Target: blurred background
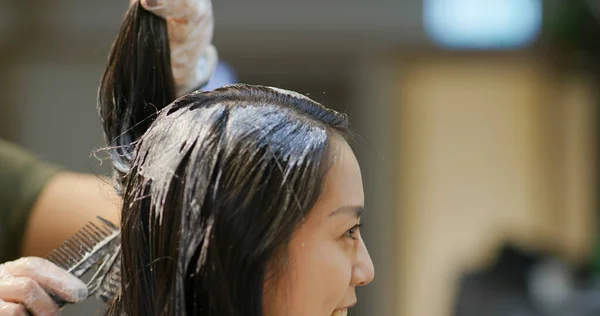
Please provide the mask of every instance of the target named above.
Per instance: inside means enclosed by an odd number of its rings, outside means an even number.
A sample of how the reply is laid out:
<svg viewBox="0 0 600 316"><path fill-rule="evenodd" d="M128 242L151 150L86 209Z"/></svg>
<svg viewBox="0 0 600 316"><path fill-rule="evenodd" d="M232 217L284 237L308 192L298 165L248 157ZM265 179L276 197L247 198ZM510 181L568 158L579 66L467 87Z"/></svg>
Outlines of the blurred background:
<svg viewBox="0 0 600 316"><path fill-rule="evenodd" d="M350 315L451 316L581 316L600 315L600 251L598 240L598 168L600 49L600 0L305 0L296 2L272 0L215 0L216 42L222 62L209 87L232 82L263 84L296 90L350 115L354 128L363 136L355 147L363 169L367 199L364 236L376 267L376 281L359 292L359 304ZM112 39L116 37L128 0L80 1L0 0L0 136L19 144L48 161L82 172L106 174L109 169L90 154L104 144L95 105L96 91ZM63 315L92 315L103 310L98 302L68 307Z"/></svg>

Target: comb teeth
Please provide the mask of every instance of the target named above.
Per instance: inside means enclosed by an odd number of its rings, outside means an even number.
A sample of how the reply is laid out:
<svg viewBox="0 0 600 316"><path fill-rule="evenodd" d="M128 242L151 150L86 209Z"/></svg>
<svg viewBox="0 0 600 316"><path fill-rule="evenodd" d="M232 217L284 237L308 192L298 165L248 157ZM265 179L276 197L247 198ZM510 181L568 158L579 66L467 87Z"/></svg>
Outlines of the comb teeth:
<svg viewBox="0 0 600 316"><path fill-rule="evenodd" d="M106 220L100 217L98 217L100 223L98 225L92 222L89 223L77 232L74 236L67 240L60 246L51 252L48 258L49 261L64 269L68 270L77 264L100 243L105 239L118 230L117 226Z"/></svg>
<svg viewBox="0 0 600 316"><path fill-rule="evenodd" d="M90 222L79 231L71 238L67 240L59 247L51 252L47 259L58 266L66 270L76 277L80 278L91 269L95 272L87 285L88 289L88 296L93 296L101 299L107 302L114 297L120 288L121 281L120 264L120 231L118 227L112 223L98 216L99 222L97 223ZM60 307L67 303L51 293L51 296Z"/></svg>

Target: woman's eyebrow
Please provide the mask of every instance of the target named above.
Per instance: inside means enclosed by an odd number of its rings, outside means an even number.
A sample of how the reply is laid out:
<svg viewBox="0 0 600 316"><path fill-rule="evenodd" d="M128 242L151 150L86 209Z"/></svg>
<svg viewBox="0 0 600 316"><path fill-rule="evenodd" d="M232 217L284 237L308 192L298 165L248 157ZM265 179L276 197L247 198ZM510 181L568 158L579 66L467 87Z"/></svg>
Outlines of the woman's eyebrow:
<svg viewBox="0 0 600 316"><path fill-rule="evenodd" d="M335 210L329 214L330 217L336 215L345 214L349 214L353 215L357 218L360 218L362 215L365 207L361 206L349 205L345 205Z"/></svg>

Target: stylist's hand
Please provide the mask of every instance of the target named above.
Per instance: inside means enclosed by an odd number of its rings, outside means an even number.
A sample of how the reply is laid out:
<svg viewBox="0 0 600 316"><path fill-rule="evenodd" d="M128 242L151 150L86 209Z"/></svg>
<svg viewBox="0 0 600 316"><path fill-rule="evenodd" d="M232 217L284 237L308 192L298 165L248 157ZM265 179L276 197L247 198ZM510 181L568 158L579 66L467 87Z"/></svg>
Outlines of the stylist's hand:
<svg viewBox="0 0 600 316"><path fill-rule="evenodd" d="M217 52L212 43L214 24L212 5L211 0L130 0L131 4L139 1L145 9L163 18L167 21L171 54L172 69L177 89L177 96L182 95L207 83L213 72L217 62Z"/></svg>
<svg viewBox="0 0 600 316"><path fill-rule="evenodd" d="M74 303L87 298L87 287L83 282L66 271L44 259L35 257L26 257L0 265L0 315L26 315L30 314L35 316L42 315L59 315L59 308L46 291L51 292L68 302Z"/></svg>

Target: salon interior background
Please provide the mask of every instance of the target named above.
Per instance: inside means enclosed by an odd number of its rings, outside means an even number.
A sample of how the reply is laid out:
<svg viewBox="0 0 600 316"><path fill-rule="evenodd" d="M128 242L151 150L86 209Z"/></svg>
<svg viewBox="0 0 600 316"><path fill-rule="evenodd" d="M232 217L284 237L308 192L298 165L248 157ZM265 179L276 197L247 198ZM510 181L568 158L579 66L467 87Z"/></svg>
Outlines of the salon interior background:
<svg viewBox="0 0 600 316"><path fill-rule="evenodd" d="M366 138L356 146L363 168L368 202L364 234L377 269L376 279L368 288L359 290L359 305L352 315L460 316L493 315L544 315L546 309L557 311L563 306L585 306L593 295L594 253L598 211L596 206L597 84L600 31L594 1L488 0L310 0L296 1L258 0L214 0L216 20L215 42L224 61L234 69L239 81L294 89L350 114L356 130ZM78 171L104 173L108 170L89 154L103 145L95 104L96 89L111 41L115 36L128 0L89 1L59 0L50 1L0 0L0 136L21 144L43 158ZM87 305L68 308L64 315L83 315L100 309L100 305L90 301Z"/></svg>

